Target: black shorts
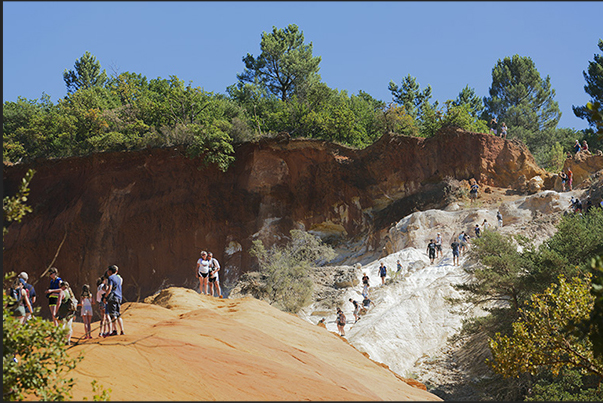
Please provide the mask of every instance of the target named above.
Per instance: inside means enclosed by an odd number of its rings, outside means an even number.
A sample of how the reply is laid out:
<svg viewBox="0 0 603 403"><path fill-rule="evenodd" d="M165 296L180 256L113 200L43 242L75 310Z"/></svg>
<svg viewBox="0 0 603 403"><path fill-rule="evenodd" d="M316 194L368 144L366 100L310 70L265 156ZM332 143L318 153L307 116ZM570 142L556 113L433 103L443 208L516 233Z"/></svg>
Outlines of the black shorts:
<svg viewBox="0 0 603 403"><path fill-rule="evenodd" d="M116 298L111 298L107 301L106 308L106 314L114 318L120 317L120 313L121 301Z"/></svg>
<svg viewBox="0 0 603 403"><path fill-rule="evenodd" d="M428 253L429 253L429 258L435 258L435 249L432 250L431 248Z"/></svg>
<svg viewBox="0 0 603 403"><path fill-rule="evenodd" d="M201 277L208 277L209 273L199 273Z"/></svg>
<svg viewBox="0 0 603 403"><path fill-rule="evenodd" d="M437 245L436 243L436 250L441 252L442 250L441 245Z"/></svg>
<svg viewBox="0 0 603 403"><path fill-rule="evenodd" d="M209 283L210 282L212 283L216 281L216 277L210 277L209 279Z"/></svg>

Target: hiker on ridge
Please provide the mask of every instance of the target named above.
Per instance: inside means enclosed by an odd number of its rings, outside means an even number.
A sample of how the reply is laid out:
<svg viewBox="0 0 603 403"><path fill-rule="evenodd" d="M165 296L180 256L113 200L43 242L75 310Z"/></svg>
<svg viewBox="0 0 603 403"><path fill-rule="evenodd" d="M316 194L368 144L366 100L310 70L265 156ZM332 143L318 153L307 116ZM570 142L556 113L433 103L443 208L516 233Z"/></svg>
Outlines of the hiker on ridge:
<svg viewBox="0 0 603 403"><path fill-rule="evenodd" d="M453 265L458 266L459 266L459 260L460 250L459 252L460 245L457 239L453 239L453 241L451 244L453 259Z"/></svg>

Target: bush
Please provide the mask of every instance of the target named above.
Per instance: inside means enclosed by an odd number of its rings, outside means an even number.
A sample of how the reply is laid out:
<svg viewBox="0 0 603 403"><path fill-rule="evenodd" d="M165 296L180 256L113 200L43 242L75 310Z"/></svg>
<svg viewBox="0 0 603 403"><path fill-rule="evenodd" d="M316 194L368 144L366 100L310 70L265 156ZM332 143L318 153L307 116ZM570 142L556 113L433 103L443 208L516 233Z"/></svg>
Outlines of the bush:
<svg viewBox="0 0 603 403"><path fill-rule="evenodd" d="M260 270L266 277L267 291L271 302L280 309L289 312L296 313L304 306L308 304L313 290L313 282L309 276L312 266L331 260L335 257L335 252L331 247L324 245L320 239L306 232L298 230L291 230L291 241L283 246L274 245L268 251L260 240L254 241L250 254L258 258Z"/></svg>

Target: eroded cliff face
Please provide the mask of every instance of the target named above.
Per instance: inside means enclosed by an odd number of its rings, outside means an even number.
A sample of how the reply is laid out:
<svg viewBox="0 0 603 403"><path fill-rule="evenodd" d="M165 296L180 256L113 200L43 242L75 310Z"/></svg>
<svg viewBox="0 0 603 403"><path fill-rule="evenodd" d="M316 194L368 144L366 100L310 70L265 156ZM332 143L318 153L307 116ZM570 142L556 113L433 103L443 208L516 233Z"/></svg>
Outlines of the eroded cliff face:
<svg viewBox="0 0 603 403"><path fill-rule="evenodd" d="M446 200L445 178L475 179L482 185L510 187L522 173L528 179L536 175L547 176L536 164L526 148L494 136L448 129L429 139L385 135L368 149L355 150L327 142L311 140L291 140L284 134L274 139L241 145L236 150L236 161L225 174L212 166L200 169L200 159L188 159L181 148L151 149L136 152L95 154L87 157L40 161L4 167L3 178L6 196L14 194L18 183L28 168L36 169L28 202L34 209L21 222L11 224L5 242L3 262L5 271L27 271L33 282L40 277L60 249L54 265L76 291L85 283L93 286L109 264L117 264L124 279L124 292L126 300L135 301L169 285L191 287L196 286L195 266L201 250L212 250L222 265L221 280L227 287L233 285L241 274L254 268L254 263L248 252L253 240L261 239L268 245L278 242L293 228L309 230L343 248L354 243L359 255L377 253L390 225L416 209L443 207ZM48 278L42 278L37 288L42 291L48 284Z"/></svg>

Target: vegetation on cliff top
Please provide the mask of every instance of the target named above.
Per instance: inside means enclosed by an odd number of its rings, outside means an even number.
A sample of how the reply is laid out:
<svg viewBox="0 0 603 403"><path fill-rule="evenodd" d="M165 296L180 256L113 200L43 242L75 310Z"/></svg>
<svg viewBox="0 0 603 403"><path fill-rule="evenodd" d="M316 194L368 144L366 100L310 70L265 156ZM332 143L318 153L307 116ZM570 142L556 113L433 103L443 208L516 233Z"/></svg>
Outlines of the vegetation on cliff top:
<svg viewBox="0 0 603 403"><path fill-rule="evenodd" d="M109 78L97 59L88 52L75 62L74 68L63 73L68 95L54 104L48 95L32 100L20 98L15 102L4 101L3 116L4 145L3 160L12 162L83 155L94 152L130 150L179 145L188 146L190 157L202 156L205 164L215 164L224 171L233 160L233 145L286 131L293 137L313 138L337 142L355 147L367 147L387 132L416 136L433 136L441 127L452 126L475 132L487 132L490 119L495 117L509 127L509 138L517 138L525 142L542 166L553 171L558 168L559 155L570 148L575 139L588 139L592 148L601 147L591 129L580 131L557 127L560 113L549 76L542 79L531 58L516 55L499 60L492 71L492 84L489 97L479 98L467 83L455 100L431 102L431 86L421 89L414 76L408 75L398 84L389 82L393 102L384 102L363 91L353 94L329 87L318 75L321 57L314 56L312 43L306 44L301 30L295 24L261 33L260 54L256 57L248 53L243 59L245 69L237 77L237 82L226 89L226 94L216 94L184 82L177 77L148 79L141 73L115 71ZM595 61L589 64L586 91L600 101L602 68L601 55L595 55ZM574 110L579 117L589 118L582 106Z"/></svg>

